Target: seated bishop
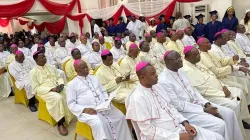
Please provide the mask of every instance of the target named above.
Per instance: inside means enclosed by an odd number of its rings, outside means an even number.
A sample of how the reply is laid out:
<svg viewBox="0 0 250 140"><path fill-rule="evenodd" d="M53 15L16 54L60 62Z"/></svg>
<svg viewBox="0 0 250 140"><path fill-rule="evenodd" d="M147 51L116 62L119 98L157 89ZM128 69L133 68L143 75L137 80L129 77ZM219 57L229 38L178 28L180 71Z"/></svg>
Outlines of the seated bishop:
<svg viewBox="0 0 250 140"><path fill-rule="evenodd" d="M44 101L45 101L48 112L57 123L59 134L64 136L68 135L68 131L64 125L64 123L68 124L72 120L74 116L73 115L69 110L67 106L66 99L64 80L62 79L56 68L46 63L47 60L44 54L44 53L38 51L33 54L34 61L35 60L37 65L31 70L29 75L32 88L32 91Z"/></svg>
<svg viewBox="0 0 250 140"><path fill-rule="evenodd" d="M95 69L99 67L102 63L100 48L100 44L99 43L94 41L92 44L92 48L93 50L88 56L87 61L90 65L92 69Z"/></svg>
<svg viewBox="0 0 250 140"><path fill-rule="evenodd" d="M114 62L118 63L119 61L125 57L126 53L126 50L125 52L123 45L122 47L122 42L120 38L116 37L115 39L114 46L110 49L110 53L111 52L113 56Z"/></svg>
<svg viewBox="0 0 250 140"><path fill-rule="evenodd" d="M107 50L103 50L101 54L102 59L103 63L99 68L97 71L96 75L100 81L104 88L108 93L112 93L114 92L116 93L116 97L113 100L119 103L123 103L124 105L126 97L129 95L136 85L136 82L132 81L130 81L130 76L125 73L122 69L120 69L119 65L115 63L113 63L113 56L111 52Z"/></svg>
<svg viewBox="0 0 250 140"><path fill-rule="evenodd" d="M231 138L235 138L243 135L240 133L240 129L234 111L228 108L219 106L210 102L201 96L202 93L197 92L197 90L193 88L188 79L184 71L181 69L183 65L182 60L180 54L175 51L167 51L165 54L165 59L166 67L160 75L159 82L162 86L171 100L171 103L184 117L188 118L190 122L203 128L205 128L218 133L222 135L226 139ZM237 133L232 133L236 130L229 125L237 126ZM231 104L237 106L237 103L233 104ZM239 131L239 135L237 135Z"/></svg>
<svg viewBox="0 0 250 140"><path fill-rule="evenodd" d="M30 111L34 112L37 111L35 95L34 91L32 89L31 84L29 78L29 73L33 67L34 66L30 61L26 59L22 51L16 51L15 56L15 60L14 60L8 65L9 73L13 76L15 80L15 84L18 89L20 90L24 89L26 93L26 95L29 101L28 105L30 110Z"/></svg>
<svg viewBox="0 0 250 140"><path fill-rule="evenodd" d="M84 61L80 60L74 60L74 66L76 73L77 71L77 76L73 80L68 83L67 88L67 103L70 110L78 119L78 121L83 122L87 124L91 127L93 136L95 140L132 140L130 132L124 115L115 107L111 103L107 109L103 110L99 110L98 107L102 104L108 100L109 96L95 76L89 75L89 71L88 67Z"/></svg>
<svg viewBox="0 0 250 140"><path fill-rule="evenodd" d="M10 96L11 92L12 83L9 75L7 71L7 69L4 62L0 59L0 97L7 98Z"/></svg>
<svg viewBox="0 0 250 140"><path fill-rule="evenodd" d="M209 140L207 139L216 140L224 140L223 136L216 132L211 131L207 129L194 125L186 118L181 115L174 107L170 102L170 98L168 97L166 92L158 82L158 77L155 68L150 64L146 62L141 62L136 66L136 70L140 83L133 91L128 97L125 104L127 109L126 118L131 120L136 129L139 139L148 140L152 139L163 140Z"/></svg>
<svg viewBox="0 0 250 140"><path fill-rule="evenodd" d="M18 49L16 44L12 44L10 47L11 54L7 56L5 60L5 64L6 66L10 64L15 58L15 54Z"/></svg>
<svg viewBox="0 0 250 140"><path fill-rule="evenodd" d="M166 39L163 33L159 32L158 34L157 32L156 38L157 36L157 41L152 49L154 56L156 56L157 60L162 64L164 64L164 62L163 58L164 54L167 50L166 46L164 42L166 41Z"/></svg>
<svg viewBox="0 0 250 140"><path fill-rule="evenodd" d="M72 56L66 63L65 67L65 71L67 79L67 81L70 81L74 79L77 75L77 74L74 68L73 64L75 60L80 60L84 61L87 65L89 69L91 75L93 72L93 71L89 64L87 62L81 55L81 53L79 49L75 48L71 50L71 56Z"/></svg>
<svg viewBox="0 0 250 140"><path fill-rule="evenodd" d="M136 75L135 68L137 64L141 61L139 57L138 56L139 50L138 46L134 43L135 44L131 44L129 48L128 53L123 59L120 64L120 68L124 71L126 75L130 75L130 80L135 82L137 81L138 83L138 77Z"/></svg>

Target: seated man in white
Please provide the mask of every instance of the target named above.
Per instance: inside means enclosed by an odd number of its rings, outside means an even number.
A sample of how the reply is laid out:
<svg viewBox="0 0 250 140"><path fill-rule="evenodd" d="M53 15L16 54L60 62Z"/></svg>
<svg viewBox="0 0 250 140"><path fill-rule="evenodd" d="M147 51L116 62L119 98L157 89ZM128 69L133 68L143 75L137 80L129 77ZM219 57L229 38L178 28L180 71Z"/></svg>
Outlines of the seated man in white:
<svg viewBox="0 0 250 140"><path fill-rule="evenodd" d="M18 52L18 48L16 44L12 44L10 47L11 54L6 57L5 62L3 60L3 64L4 62L6 66L10 64L15 58L15 54L17 50Z"/></svg>
<svg viewBox="0 0 250 140"><path fill-rule="evenodd" d="M107 49L105 42L105 40L103 36L99 36L99 40L98 41L100 45L100 51L105 50L103 49Z"/></svg>
<svg viewBox="0 0 250 140"><path fill-rule="evenodd" d="M58 125L58 130L60 134L64 136L68 135L68 132L64 125L64 123L68 124L72 120L74 116L73 115L69 110L67 106L66 100L66 96L64 88L65 88L64 83L64 81L59 74L57 70L46 62L47 61L45 56L44 53L38 51L33 54L34 61L35 60L37 65L31 70L29 75L31 84L32 86L32 91L36 93L36 96L38 96L43 100L45 101L48 112L57 123Z"/></svg>
<svg viewBox="0 0 250 140"><path fill-rule="evenodd" d="M49 37L49 41L45 44L45 47L49 49L49 50L52 54L52 55L54 58L55 60L55 54L57 47L55 44L54 37L50 36L52 37Z"/></svg>
<svg viewBox="0 0 250 140"><path fill-rule="evenodd" d="M234 112L230 109L210 103L209 101L202 97L203 93L199 93L191 84L188 78L183 70L181 69L183 65L182 60L180 54L175 51L168 51L165 55L165 59L166 67L163 71L159 76L159 82L165 90L171 100L171 104L185 117L189 119L190 122L199 126L221 134L226 140L228 137L232 140L237 137L242 137L237 119ZM217 111L221 114L224 121L217 116L213 111ZM232 110L240 110L238 105L233 103L232 104L237 107ZM214 105L219 110L214 110ZM237 115L240 114L236 111ZM233 132L238 131L235 133Z"/></svg>
<svg viewBox="0 0 250 140"><path fill-rule="evenodd" d="M70 33L72 34L69 36L69 39L70 41L66 43L66 48L68 52L68 55L70 55L72 49L77 47L79 44L75 41L77 41L74 33Z"/></svg>
<svg viewBox="0 0 250 140"><path fill-rule="evenodd" d="M25 58L24 54L20 51L17 51L15 54L15 60L14 60L8 65L9 73L13 76L15 80L15 84L18 89L20 90L25 89L26 95L29 101L28 105L31 112L36 112L37 110L36 103L35 94L32 90L31 84L29 78L29 73L33 67L34 66L31 62L26 59Z"/></svg>
<svg viewBox="0 0 250 140"><path fill-rule="evenodd" d="M129 36L129 41L127 41L126 45L125 43L126 47L125 47L127 52L128 52L130 45L134 43L138 46L139 46L139 42L137 41L136 40L136 35L134 33L130 33Z"/></svg>
<svg viewBox="0 0 250 140"><path fill-rule="evenodd" d="M55 56L56 61L60 69L61 69L61 64L63 63L64 57L65 59L68 55L69 57L67 49L65 47L66 43L64 39L65 38L60 37L58 40L59 47L56 49Z"/></svg>
<svg viewBox="0 0 250 140"><path fill-rule="evenodd" d="M91 53L92 49L92 48L91 44L89 44L86 36L83 35L81 36L80 37L81 44L76 47L77 48L80 50L81 54L82 57L86 59L87 59L89 54Z"/></svg>
<svg viewBox="0 0 250 140"><path fill-rule="evenodd" d="M113 57L111 52L107 50L103 50L101 54L102 59L103 63L99 68L97 71L96 75L100 81L100 82L103 86L105 90L109 93L115 92L116 93L116 97L113 100L119 103L123 103L124 105L126 98L136 86L136 82L130 81L130 76L125 74L125 72L121 69L117 63L114 64L113 61Z"/></svg>
<svg viewBox="0 0 250 140"><path fill-rule="evenodd" d="M18 50L22 51L23 53L26 57L31 56L32 56L31 53L30 49L29 49L25 47L24 46L24 42L21 40L19 40L18 45Z"/></svg>
<svg viewBox="0 0 250 140"><path fill-rule="evenodd" d="M237 44L239 44L241 50L248 56L250 56L250 41L247 35L245 35L246 30L244 25L243 25L239 24L241 25L237 25L237 31L236 38L235 40Z"/></svg>
<svg viewBox="0 0 250 140"><path fill-rule="evenodd" d="M93 50L88 57L87 61L90 65L92 69L95 69L99 67L102 63L101 55L100 50L100 44L97 42L93 42L92 44L92 48Z"/></svg>
<svg viewBox="0 0 250 140"><path fill-rule="evenodd" d="M67 90L67 103L70 110L78 119L81 122L87 123L91 127L93 136L95 140L132 140L127 123L123 114L116 108L111 104L109 109L104 111L100 111L96 110L97 106L105 102L109 98L108 95L101 85L98 80L95 76L89 75L89 71L87 66L85 62L81 60L77 60L73 63L78 76L74 78L71 82L68 83Z"/></svg>
<svg viewBox="0 0 250 140"><path fill-rule="evenodd" d="M163 33L159 32L159 34L158 32L156 36L157 40L157 41L152 49L154 56L156 56L157 60L162 64L164 64L163 56L164 54L167 50L166 44L164 43L166 40L166 39Z"/></svg>
<svg viewBox="0 0 250 140"><path fill-rule="evenodd" d="M0 44L0 58L4 63L6 59L10 54L8 51L4 51L4 47L3 44Z"/></svg>
<svg viewBox="0 0 250 140"><path fill-rule="evenodd" d="M30 48L31 54L32 54L37 51L37 49L39 45L39 39L40 38L36 37L34 39L34 45Z"/></svg>
<svg viewBox="0 0 250 140"><path fill-rule="evenodd" d="M112 47L110 51L112 53L114 60L116 63L120 61L121 59L125 57L126 53L126 52L123 47L122 44L122 42L120 38L116 37L115 40L115 46Z"/></svg>
<svg viewBox="0 0 250 140"><path fill-rule="evenodd" d="M127 74L125 75L130 75L130 80L133 81L138 82L138 77L136 75L135 68L137 64L141 61L138 55L139 54L139 50L138 46L134 43L135 44L131 44L129 48L128 53L123 59L120 64L120 68Z"/></svg>
<svg viewBox="0 0 250 140"><path fill-rule="evenodd" d="M138 137L143 140L149 140L153 139L160 140L224 140L224 138L219 134L203 128L189 124L189 120L185 118L170 104L170 100L167 95L167 94L160 84L157 84L158 78L156 71L152 65L146 62L140 62L136 67L136 71L140 81L140 83L132 93L128 96L125 104L127 109L126 119L132 120L133 124L138 126L140 133L138 133Z"/></svg>
<svg viewBox="0 0 250 140"><path fill-rule="evenodd" d="M0 97L7 98L9 97L11 93L11 89L12 85L10 77L7 71L7 69L4 62L3 63L2 59L0 59Z"/></svg>
<svg viewBox="0 0 250 140"><path fill-rule="evenodd" d="M197 45L195 40L192 35L193 31L191 28L192 27L188 27L184 29L185 34L184 35L183 39L182 40L182 44L183 42L184 46L188 46L192 45L196 47L197 49L198 47L198 45Z"/></svg>
<svg viewBox="0 0 250 140"><path fill-rule="evenodd" d="M141 50L139 54L139 56L142 62L143 61L147 62L154 66L157 72L157 74L160 74L164 68L164 64L163 64L159 61L158 61L156 56L154 55L152 50L150 49L149 44L149 43L145 41L141 41L140 44L140 50Z"/></svg>

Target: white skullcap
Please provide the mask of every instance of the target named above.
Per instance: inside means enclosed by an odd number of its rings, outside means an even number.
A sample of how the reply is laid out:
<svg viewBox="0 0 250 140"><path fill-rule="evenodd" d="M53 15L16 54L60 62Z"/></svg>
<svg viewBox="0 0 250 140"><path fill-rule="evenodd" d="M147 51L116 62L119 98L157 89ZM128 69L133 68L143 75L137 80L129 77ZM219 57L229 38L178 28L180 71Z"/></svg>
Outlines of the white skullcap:
<svg viewBox="0 0 250 140"><path fill-rule="evenodd" d="M155 20L155 18L150 18L149 21Z"/></svg>
<svg viewBox="0 0 250 140"><path fill-rule="evenodd" d="M250 9L246 10L245 14L246 13L250 12Z"/></svg>

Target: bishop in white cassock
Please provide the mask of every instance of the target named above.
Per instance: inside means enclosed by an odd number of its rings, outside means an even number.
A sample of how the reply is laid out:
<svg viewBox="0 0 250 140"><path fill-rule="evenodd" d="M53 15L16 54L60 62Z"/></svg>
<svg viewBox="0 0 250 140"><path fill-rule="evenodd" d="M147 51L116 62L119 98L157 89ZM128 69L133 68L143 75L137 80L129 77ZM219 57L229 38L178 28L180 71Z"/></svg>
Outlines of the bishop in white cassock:
<svg viewBox="0 0 250 140"><path fill-rule="evenodd" d="M246 55L249 54L250 54L250 41L247 35L245 35L246 30L244 26L245 25L238 25L237 28L236 41L235 39L236 43L238 43L240 47L240 48Z"/></svg>
<svg viewBox="0 0 250 140"><path fill-rule="evenodd" d="M184 36L182 40L182 44L183 42L184 46L188 46L192 45L196 47L197 49L198 47L195 40L192 35L193 31L191 28L192 27L187 27L189 28L185 28L184 31L185 32Z"/></svg>
<svg viewBox="0 0 250 140"><path fill-rule="evenodd" d="M142 30L143 26L143 25L141 21L139 20L137 20L135 16L131 16L132 19L128 24L126 28L130 31L135 34L137 42L138 41L143 37L143 28Z"/></svg>
<svg viewBox="0 0 250 140"><path fill-rule="evenodd" d="M39 39L40 38L36 37L34 39L34 45L30 48L31 54L31 55L35 52L36 52L39 45Z"/></svg>
<svg viewBox="0 0 250 140"><path fill-rule="evenodd" d="M92 45L93 50L89 55L87 61L90 65L92 69L95 69L99 67L102 63L101 55L100 50L100 44L97 42L93 42Z"/></svg>
<svg viewBox="0 0 250 140"><path fill-rule="evenodd" d="M95 140L132 140L127 123L123 114L115 107L110 103L109 108L103 111L97 109L98 106L108 100L108 95L98 80L95 76L89 75L89 71L87 65L82 60L77 60L73 63L78 76L68 83L67 90L67 103L70 110L78 119L81 122L87 123L91 127L93 136Z"/></svg>
<svg viewBox="0 0 250 140"><path fill-rule="evenodd" d="M157 74L160 74L164 68L164 63L163 65L160 61L163 59L161 57L159 61L155 55L154 55L152 50L150 49L149 44L148 42L142 41L140 44L140 50L141 50L139 54L139 56L142 62L143 61L147 62L154 66L157 72Z"/></svg>
<svg viewBox="0 0 250 140"><path fill-rule="evenodd" d="M165 49L170 50L174 50L178 52L178 53L182 55L183 53L183 48L181 48L177 45L176 40L177 42L178 37L175 31L171 31L170 34L170 40L167 45L166 47L168 47Z"/></svg>
<svg viewBox="0 0 250 140"><path fill-rule="evenodd" d="M195 87L205 98L214 103L225 107L230 108L234 111L238 119L239 124L242 129L243 134L245 134L243 129L242 120L250 118L249 112L247 107L247 103L244 94L240 89L233 87L229 87L226 85L222 84L210 70L203 65L204 64L199 63L200 59L200 57L197 49L195 48L190 47L186 52L184 63L184 70L186 73L193 87Z"/></svg>
<svg viewBox="0 0 250 140"><path fill-rule="evenodd" d="M10 77L5 66L5 64L2 60L1 58L0 61L0 96L4 98L10 97L9 96L11 92L12 83L11 82Z"/></svg>
<svg viewBox="0 0 250 140"><path fill-rule="evenodd" d="M5 63L6 58L11 54L7 51L4 51L4 47L3 44L0 44L0 59Z"/></svg>
<svg viewBox="0 0 250 140"><path fill-rule="evenodd" d="M159 32L158 34L157 32L157 41L152 49L154 56L156 56L157 60L162 64L164 65L164 62L163 57L165 52L167 51L166 46L164 42L166 41L166 39L163 33Z"/></svg>
<svg viewBox="0 0 250 140"><path fill-rule="evenodd" d="M211 103L207 100L202 97L199 92L196 91L191 85L184 72L180 69L182 66L182 62L180 54L175 51L168 51L165 55L166 68L163 71L159 76L159 82L162 86L166 92L168 97L171 99L171 103L184 117L188 118L190 122L196 125L201 127L218 133L222 135L226 139L232 140L239 135L236 134L239 132L241 137L242 137L236 117L233 111L227 108L215 105ZM237 129L237 133L233 133L235 130L230 127L227 128L227 124L231 124L234 119L233 127L236 123ZM220 115L221 113L222 118L226 120L226 124L221 118ZM213 108L214 105L219 110ZM217 110L220 114L216 114Z"/></svg>
<svg viewBox="0 0 250 140"><path fill-rule="evenodd" d="M130 81L130 77L121 69L117 63L113 63L113 57L111 52L107 50L103 50L101 54L102 59L103 63L99 68L96 73L96 75L100 81L104 88L108 93L116 93L116 97L113 100L119 103L123 103L124 105L126 98L136 86L136 82L134 81Z"/></svg>
<svg viewBox="0 0 250 140"><path fill-rule="evenodd" d="M129 35L129 39L125 45L126 51L127 52L128 52L130 45L134 43L138 46L139 46L139 42L137 40L136 42L136 37L134 33L130 33Z"/></svg>
<svg viewBox="0 0 250 140"><path fill-rule="evenodd" d="M106 42L105 44L106 39L105 41L104 37L100 36L98 40L98 42L100 46L100 52L105 49L107 49Z"/></svg>
<svg viewBox="0 0 250 140"><path fill-rule="evenodd" d="M16 44L12 44L10 47L11 54L6 57L5 61L2 62L4 62L6 66L10 64L15 58L15 54L18 49Z"/></svg>
<svg viewBox="0 0 250 140"><path fill-rule="evenodd" d="M116 37L115 40L115 45L111 48L110 52L112 53L114 61L117 63L126 56L126 52L123 47L122 44L122 42L120 38Z"/></svg>
<svg viewBox="0 0 250 140"><path fill-rule="evenodd" d="M146 62L140 62L136 68L137 74L140 80L140 84L136 88L128 97L126 101L126 105L127 111L126 118L132 121L133 125L136 126L137 137L143 140L149 140L153 139L162 140L192 140L190 139L199 140L223 140L224 138L219 134L203 128L193 125L190 121L177 111L171 103L170 99L165 91L160 84L157 84L158 78L156 71L153 66Z"/></svg>
<svg viewBox="0 0 250 140"><path fill-rule="evenodd" d="M18 45L18 50L22 51L26 57L31 56L32 56L31 53L30 49L29 49L25 47L24 46L24 42L21 40L19 40Z"/></svg>
<svg viewBox="0 0 250 140"><path fill-rule="evenodd" d="M70 54L72 49L77 47L79 45L77 41L76 43L76 38L74 34L75 33L71 33L70 38L69 36L70 41L66 43L65 49L66 48L67 49L69 56Z"/></svg>
<svg viewBox="0 0 250 140"><path fill-rule="evenodd" d="M125 74L130 76L130 80L136 82L138 82L138 78L136 74L135 69L136 65L141 61L139 57L138 58L139 49L137 45L135 44L131 44L128 51L128 55L126 55L123 59L120 64L120 68L125 72Z"/></svg>
<svg viewBox="0 0 250 140"><path fill-rule="evenodd" d="M90 54L92 50L92 46L87 42L87 37L82 35L81 37L80 35L80 38L81 44L76 47L77 48L80 50L81 54L82 57L86 59L87 59Z"/></svg>
<svg viewBox="0 0 250 140"><path fill-rule="evenodd" d="M56 69L52 66L48 64L46 64L46 59L45 55L41 52L37 51L33 56L33 57L37 64L30 72L29 76L32 88L32 91L43 100L45 101L48 112L58 124L58 130L60 134L64 136L68 134L68 130L64 127L64 123L69 124L69 122L73 119L73 115L71 113L68 109L66 102L66 95L64 87L64 81L61 77Z"/></svg>
<svg viewBox="0 0 250 140"><path fill-rule="evenodd" d="M32 90L31 84L29 78L29 73L33 67L34 66L29 60L25 59L25 58L24 54L20 51L17 51L15 55L15 60L12 61L8 66L9 73L14 77L15 81L15 86L20 90L25 89L26 95L29 100L29 109L33 112L37 111L35 104L36 99L35 98L35 94Z"/></svg>
<svg viewBox="0 0 250 140"><path fill-rule="evenodd" d="M63 63L64 57L65 59L68 55L69 57L67 49L65 47L66 43L64 39L63 38L59 38L58 41L58 43L60 47L57 48L55 53L55 57L58 64L59 64L59 68L61 69L61 64Z"/></svg>
<svg viewBox="0 0 250 140"><path fill-rule="evenodd" d="M55 54L57 47L55 44L54 37L50 37L49 40L45 45L46 49L47 47L48 49L52 54L54 60L55 58Z"/></svg>

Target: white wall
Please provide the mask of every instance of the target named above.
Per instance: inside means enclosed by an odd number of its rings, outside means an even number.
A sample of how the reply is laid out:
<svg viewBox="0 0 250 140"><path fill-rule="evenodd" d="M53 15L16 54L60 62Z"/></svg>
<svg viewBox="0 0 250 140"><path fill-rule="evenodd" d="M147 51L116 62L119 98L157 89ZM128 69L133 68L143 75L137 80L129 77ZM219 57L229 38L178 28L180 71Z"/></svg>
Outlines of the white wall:
<svg viewBox="0 0 250 140"><path fill-rule="evenodd" d="M236 15L239 20L239 21L245 17L245 11L249 9L250 9L250 0L233 0L233 5L236 11Z"/></svg>

